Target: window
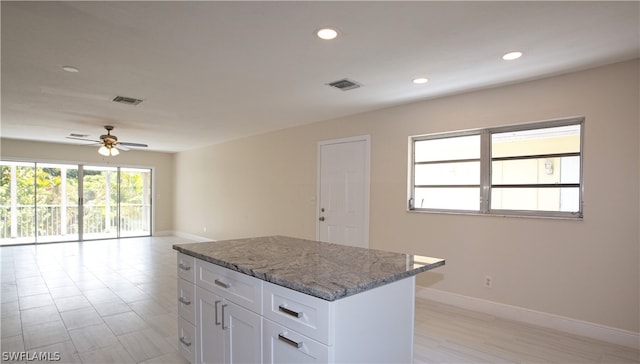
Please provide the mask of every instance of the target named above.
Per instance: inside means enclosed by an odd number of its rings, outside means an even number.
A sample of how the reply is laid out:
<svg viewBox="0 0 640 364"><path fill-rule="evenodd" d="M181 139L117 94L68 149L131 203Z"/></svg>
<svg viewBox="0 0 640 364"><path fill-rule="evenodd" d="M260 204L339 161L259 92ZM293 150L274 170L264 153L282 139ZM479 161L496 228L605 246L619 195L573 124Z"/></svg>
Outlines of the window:
<svg viewBox="0 0 640 364"><path fill-rule="evenodd" d="M582 140L584 118L572 118L531 124L410 137L412 157L410 181L409 209L414 211L455 212L504 215L537 216L582 218Z"/></svg>

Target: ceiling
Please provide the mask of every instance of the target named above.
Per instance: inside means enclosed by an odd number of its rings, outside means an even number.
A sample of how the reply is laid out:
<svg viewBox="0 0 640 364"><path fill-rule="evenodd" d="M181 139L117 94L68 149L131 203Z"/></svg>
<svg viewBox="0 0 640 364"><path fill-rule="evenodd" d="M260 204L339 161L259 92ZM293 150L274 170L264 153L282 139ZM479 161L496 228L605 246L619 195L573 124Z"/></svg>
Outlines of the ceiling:
<svg viewBox="0 0 640 364"><path fill-rule="evenodd" d="M640 2L356 2L150 2L1 2L1 135L5 138L83 144L66 138L72 133L98 138L105 125L113 125L120 141L146 143L152 151L176 152L266 132L411 102L574 71L640 57ZM327 41L316 38L315 30L328 25L340 31L337 40ZM344 78L358 82L362 87L345 92L326 84ZM136 106L112 102L116 95L144 100ZM502 55L516 49L525 55L515 61L503 61ZM428 77L429 83L417 85L411 82L418 77ZM80 70L73 74L61 70L67 64Z"/></svg>

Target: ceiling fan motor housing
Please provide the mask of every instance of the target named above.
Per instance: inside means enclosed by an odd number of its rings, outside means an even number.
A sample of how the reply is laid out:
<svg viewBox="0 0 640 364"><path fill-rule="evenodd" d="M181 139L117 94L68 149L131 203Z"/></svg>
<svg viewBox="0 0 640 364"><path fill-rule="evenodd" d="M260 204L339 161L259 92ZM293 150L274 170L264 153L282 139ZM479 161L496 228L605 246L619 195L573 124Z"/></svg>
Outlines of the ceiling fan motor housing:
<svg viewBox="0 0 640 364"><path fill-rule="evenodd" d="M110 131L114 129L114 127L106 124L105 129L107 130L107 134L106 135L102 135L101 134L100 139L104 142L105 146L114 146L117 142L118 138L114 135L110 135Z"/></svg>

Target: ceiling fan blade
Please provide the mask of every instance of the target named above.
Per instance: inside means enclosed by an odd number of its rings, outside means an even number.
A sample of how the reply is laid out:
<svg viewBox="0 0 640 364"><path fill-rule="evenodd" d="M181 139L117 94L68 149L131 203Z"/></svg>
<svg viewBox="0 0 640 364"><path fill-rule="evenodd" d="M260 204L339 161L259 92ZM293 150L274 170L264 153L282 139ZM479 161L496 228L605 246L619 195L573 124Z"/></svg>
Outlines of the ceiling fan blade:
<svg viewBox="0 0 640 364"><path fill-rule="evenodd" d="M114 147L120 150L127 151L131 150L127 147L123 145L121 144L123 143L118 143L114 145Z"/></svg>
<svg viewBox="0 0 640 364"><path fill-rule="evenodd" d="M98 143L102 143L102 141L98 140L89 139L76 137L69 136L65 137L68 139L72 139L77 140L86 141Z"/></svg>
<svg viewBox="0 0 640 364"><path fill-rule="evenodd" d="M133 147L149 147L147 146L149 145L140 143L122 142L118 142L119 145L123 145Z"/></svg>

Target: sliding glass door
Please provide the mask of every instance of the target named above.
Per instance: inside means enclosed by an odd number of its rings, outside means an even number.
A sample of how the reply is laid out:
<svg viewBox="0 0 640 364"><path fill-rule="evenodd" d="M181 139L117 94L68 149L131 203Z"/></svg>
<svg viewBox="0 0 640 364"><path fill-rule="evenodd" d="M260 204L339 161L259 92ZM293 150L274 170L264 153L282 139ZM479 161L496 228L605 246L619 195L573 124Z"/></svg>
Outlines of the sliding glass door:
<svg viewBox="0 0 640 364"><path fill-rule="evenodd" d="M35 219L37 242L49 242L79 240L78 221L79 208L78 203L78 167L74 165L48 164L37 163L35 170Z"/></svg>
<svg viewBox="0 0 640 364"><path fill-rule="evenodd" d="M35 237L36 228L35 221L35 208L36 204L35 195L35 163L13 162L2 162L1 168L2 174L2 181L0 189L0 240L2 244L9 243L18 243L33 242Z"/></svg>
<svg viewBox="0 0 640 364"><path fill-rule="evenodd" d="M88 240L151 235L151 169L145 169L22 162L1 161L0 166L1 177L0 194L0 245L68 241Z"/></svg>
<svg viewBox="0 0 640 364"><path fill-rule="evenodd" d="M151 171L147 169L120 168L120 183L119 209L120 217L120 236L124 237L129 236L133 236L150 235L151 229Z"/></svg>
<svg viewBox="0 0 640 364"><path fill-rule="evenodd" d="M118 168L111 167L84 166L83 171L83 240L114 238L118 237Z"/></svg>

